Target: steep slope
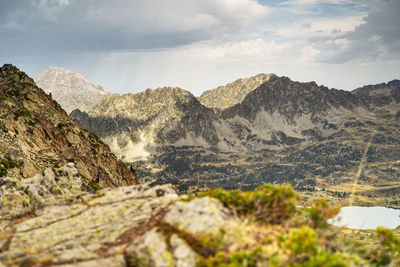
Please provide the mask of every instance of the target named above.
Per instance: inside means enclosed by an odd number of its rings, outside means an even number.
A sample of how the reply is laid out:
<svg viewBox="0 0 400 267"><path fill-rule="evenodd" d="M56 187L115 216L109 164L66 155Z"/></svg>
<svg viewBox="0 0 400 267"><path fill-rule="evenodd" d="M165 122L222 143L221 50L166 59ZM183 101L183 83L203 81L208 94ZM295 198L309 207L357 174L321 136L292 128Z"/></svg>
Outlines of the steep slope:
<svg viewBox="0 0 400 267"><path fill-rule="evenodd" d="M217 118L213 111L201 105L199 101L189 92L179 88L166 87L153 90L149 89L140 93L109 97L85 113L78 110L73 111L70 115L71 119L99 135L105 142L109 144L112 150L126 162L131 162L148 157L150 152L159 146L172 144L179 145L201 145L206 146L215 145L219 142L212 122Z"/></svg>
<svg viewBox="0 0 400 267"><path fill-rule="evenodd" d="M379 96L399 96L400 94L400 80L393 80L387 83L383 83L374 85L369 85L358 88L351 92L357 95Z"/></svg>
<svg viewBox="0 0 400 267"><path fill-rule="evenodd" d="M48 95L35 85L33 80L13 66L7 64L0 68L0 138L1 176L25 178L30 177L49 166L57 166L73 160L78 169L86 180L94 182L102 186L112 186L136 184L137 179L122 162L118 161L107 146L95 135L82 128L69 119L65 111Z"/></svg>
<svg viewBox="0 0 400 267"><path fill-rule="evenodd" d="M199 98L199 101L204 105L211 108L219 108L224 109L230 107L243 101L246 95L268 80L272 77L276 77L276 74L259 74L249 78L245 78L239 79L235 81L224 86L220 86L214 89L205 91Z"/></svg>
<svg viewBox="0 0 400 267"><path fill-rule="evenodd" d="M84 77L81 74L61 68L52 67L33 78L37 85L47 93L51 93L53 98L61 105L64 110L68 113L75 109L79 109L85 111L99 102L104 98L112 94L106 91L105 91L103 87L91 83Z"/></svg>
<svg viewBox="0 0 400 267"><path fill-rule="evenodd" d="M318 86L315 82L303 83L293 81L286 77L271 76L268 80L247 94L242 102L222 110L205 108L189 94L185 94L189 100L184 109L177 108L175 102L166 99L181 99L182 91L174 90L166 92L150 91L135 95L138 99L124 103L124 98L107 99L86 114L76 111L71 114L74 120L101 136L125 162L132 164L141 178L157 183L173 183L178 185L181 191L200 190L204 187L251 188L265 182L290 182L298 187L347 183L347 187L356 174L366 146L371 144L362 180L367 183L385 182L400 189L400 183L396 184L400 171L391 167L400 157L400 152L396 148L400 143L400 99L395 96L373 96L352 94L351 92ZM111 144L118 142L118 133L125 129L125 136L132 132L141 137L143 153L141 158L129 157L129 152L138 148L127 145L125 150ZM153 138L154 143L142 141L149 136L168 136L168 138ZM183 111L190 120L183 123L178 111ZM197 129L196 138L189 138L190 129ZM159 129L161 134L155 134L154 128ZM128 109L135 110L129 115ZM171 122L163 124L159 121ZM163 107L166 103L170 108ZM109 101L108 106L103 104Z"/></svg>

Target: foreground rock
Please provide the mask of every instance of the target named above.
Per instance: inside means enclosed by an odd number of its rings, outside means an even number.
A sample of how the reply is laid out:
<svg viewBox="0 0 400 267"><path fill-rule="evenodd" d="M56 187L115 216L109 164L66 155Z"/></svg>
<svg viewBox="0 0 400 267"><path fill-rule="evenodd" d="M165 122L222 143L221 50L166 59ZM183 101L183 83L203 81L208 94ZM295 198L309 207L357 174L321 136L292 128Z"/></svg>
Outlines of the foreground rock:
<svg viewBox="0 0 400 267"><path fill-rule="evenodd" d="M103 189L93 193L87 191L72 163L62 168L54 170L50 168L33 178L24 180L22 185L10 183L0 189L1 200L12 200L13 195L23 196L32 209L26 212L9 212L10 207L15 211L20 203L16 202L14 206L0 206L0 260L0 266L106 266L110 267L129 266L182 267L203 266L397 266L400 262L400 239L389 230L378 229L376 238L360 250L360 244L340 236L338 230L328 226L326 220L336 213L323 200L312 203L310 208L296 209L297 195L289 185L280 186L264 185L253 191L245 192L216 189L194 196L178 196L171 184L151 187L139 185Z"/></svg>
<svg viewBox="0 0 400 267"><path fill-rule="evenodd" d="M48 264L46 265L103 266L124 266L128 263L132 266L142 265L147 266L194 266L198 259L196 252L178 234L182 232L195 234L202 233L217 233L219 228L237 224L218 200L207 198L197 199L190 202L181 202L174 188L170 185L158 186L151 188L144 186L132 186L101 190L94 193L85 192L83 183L72 163L58 170L48 169L43 173L19 183L13 183L11 179L7 184L2 186L1 194L2 204L0 208L1 219L0 228L0 262L7 265L17 265L26 266ZM34 202L40 201L40 205Z"/></svg>

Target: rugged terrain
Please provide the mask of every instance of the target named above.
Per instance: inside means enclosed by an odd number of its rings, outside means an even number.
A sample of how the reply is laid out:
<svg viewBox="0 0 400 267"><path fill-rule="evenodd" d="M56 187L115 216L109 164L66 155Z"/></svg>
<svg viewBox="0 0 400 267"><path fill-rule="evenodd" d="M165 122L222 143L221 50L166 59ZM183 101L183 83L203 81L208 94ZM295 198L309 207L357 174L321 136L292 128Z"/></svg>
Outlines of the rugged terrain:
<svg viewBox="0 0 400 267"><path fill-rule="evenodd" d="M217 108L224 109L230 107L234 105L242 102L247 95L249 93L255 89L263 83L267 81L272 77L277 76L274 74L259 74L249 78L245 78L239 79L234 82L228 84L224 86L220 86L214 89L208 90L202 93L198 100L205 106L212 108Z"/></svg>
<svg viewBox="0 0 400 267"><path fill-rule="evenodd" d="M137 178L130 172L126 166L113 155L108 146L94 134L86 130L71 120L61 106L48 95L36 86L35 82L24 73L13 66L7 64L0 68L0 177L13 177L19 179L30 177L50 166L57 167L73 161L81 174L85 178L87 183L94 183L101 187L108 186L129 185L138 183Z"/></svg>
<svg viewBox="0 0 400 267"><path fill-rule="evenodd" d="M383 83L375 85L369 85L358 88L352 91L354 94L359 95L379 96L383 96L400 95L400 80L394 80L387 83Z"/></svg>
<svg viewBox="0 0 400 267"><path fill-rule="evenodd" d="M0 266L161 266L368 266L397 266L400 262L400 239L397 232L379 227L376 231L360 232L358 240L353 239L356 233L330 226L326 221L337 213L339 207L331 207L323 200L301 202L306 208L298 207L299 196L290 185L263 185L252 191L214 189L194 195L180 195L174 186L169 184L150 187L146 185L130 185L138 181L97 137L69 120L67 115L55 101L36 86L32 79L12 65L4 65L0 70L0 125L1 163L0 188ZM181 89L165 88L159 92L147 91L161 96L155 105L165 109L174 104L184 110L192 105L200 105L198 113L192 111L191 116L170 111L177 119L164 125L165 129L182 121L191 125L193 117L204 120L202 112L211 112L207 120L222 120L222 114L201 106L198 101ZM233 153L220 152L204 132L198 132L209 146L207 153L214 151L215 157L196 158L199 163L206 162L222 163L222 154L227 157ZM168 147L183 149L177 153L183 158L195 148L176 145ZM159 138L157 146L166 148L166 139ZM163 119L157 111L150 119L143 115L148 120ZM161 98L169 93L174 101L167 97ZM141 117L134 117L140 122Z"/></svg>
<svg viewBox="0 0 400 267"><path fill-rule="evenodd" d="M126 162L132 162L145 159L151 155L152 151L161 145L167 144L186 145L200 144L205 146L216 145L218 141L213 123L217 118L213 110L205 107L188 91L178 88L165 87L154 90L149 89L142 93L108 97L86 113L78 110L73 111L70 116L73 120L89 130L95 132L110 146L114 153Z"/></svg>
<svg viewBox="0 0 400 267"><path fill-rule="evenodd" d="M0 205L0 266L134 266L183 266L187 267L198 266L388 266L396 266L400 259L400 240L397 233L382 228L362 234L359 239L366 236L369 243L353 240L353 234L328 225L326 220L336 214L338 208L329 208L323 200L313 202L309 208L302 209L296 207L297 194L288 185L280 186L265 185L252 192L226 191L218 189L195 196L179 196L171 185L150 187L139 185L105 189L90 193L78 190L82 185L82 179L72 162L59 169L48 168L44 172L24 181L20 185L8 182L1 184L2 199L8 206ZM21 213L22 206L16 200L16 196L24 196L32 202L42 200L42 205ZM67 180L71 187L64 185Z"/></svg>
<svg viewBox="0 0 400 267"><path fill-rule="evenodd" d="M61 68L52 67L33 78L37 85L47 93L51 93L53 98L59 103L64 110L68 113L75 109L79 109L85 111L101 101L104 98L112 94L106 91L105 91L103 87L94 84L90 82L84 77L81 74Z"/></svg>
<svg viewBox="0 0 400 267"><path fill-rule="evenodd" d="M399 205L399 199L395 197L400 189L400 167L398 162L400 155L398 148L400 144L400 96L393 93L398 91L390 89L391 93L369 95L361 92L368 89L358 89L353 92L326 88L313 82L302 83L274 75L262 75L254 77L268 77L265 82L255 88L260 81L251 78L237 81L238 88L231 89L231 96L227 88L234 88L234 83L207 93L218 99L219 91L225 89L223 96L232 99L244 88L249 92L241 102L223 109L205 107L187 91L180 89L163 88L132 95L112 97L101 102L86 113L78 111L71 113L72 119L100 136L118 156L135 168L139 177L146 181L175 184L183 191L200 190L211 187L240 188L250 189L265 182L290 182L298 188L308 187L331 188L344 194L352 191L353 181L358 180L360 197L385 197L389 205ZM387 84L365 87L383 88L393 88L394 81ZM140 152L141 157L134 158L129 155L130 151ZM364 166L360 174L359 167L362 161Z"/></svg>

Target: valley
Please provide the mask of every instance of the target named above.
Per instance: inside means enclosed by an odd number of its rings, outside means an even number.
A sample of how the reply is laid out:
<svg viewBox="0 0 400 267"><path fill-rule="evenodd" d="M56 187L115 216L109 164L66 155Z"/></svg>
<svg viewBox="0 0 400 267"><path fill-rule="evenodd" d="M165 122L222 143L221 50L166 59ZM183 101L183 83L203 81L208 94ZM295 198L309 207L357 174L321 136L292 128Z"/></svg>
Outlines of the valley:
<svg viewBox="0 0 400 267"><path fill-rule="evenodd" d="M298 190L303 190L306 197L312 191L341 203L346 203L356 181L355 202L364 205L382 204L399 207L399 193L400 160L400 96L394 88L400 87L398 80L368 88L368 95L361 89L356 89L353 93L319 86L314 83L302 83L272 75L259 75L246 79L241 79L224 87L217 87L214 97L223 96L228 106L222 109L209 103L205 106L187 91L179 88L161 88L140 93L118 96L106 99L86 113L76 110L69 115L73 120L101 137L124 162L135 170L141 181L152 185L172 183L182 192L195 192L217 187L250 190L264 183L290 183ZM234 96L244 90L247 94L239 103ZM135 151L143 157L132 158L130 152ZM211 89L206 95L214 94ZM363 165L360 172L361 161Z"/></svg>

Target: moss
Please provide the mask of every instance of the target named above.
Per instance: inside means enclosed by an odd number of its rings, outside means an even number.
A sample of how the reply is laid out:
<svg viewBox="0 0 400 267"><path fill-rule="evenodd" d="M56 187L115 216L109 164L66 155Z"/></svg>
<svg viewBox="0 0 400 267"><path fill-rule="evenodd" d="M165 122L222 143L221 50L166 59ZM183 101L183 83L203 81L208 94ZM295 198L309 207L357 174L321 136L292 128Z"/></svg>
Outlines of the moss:
<svg viewBox="0 0 400 267"><path fill-rule="evenodd" d="M94 192L103 189L100 185L90 180L85 176L82 174L80 174L81 177L85 186L85 189L90 192Z"/></svg>
<svg viewBox="0 0 400 267"><path fill-rule="evenodd" d="M24 108L20 108L14 111L14 119L17 120L18 120L19 117L27 117L31 116L31 115L30 111Z"/></svg>
<svg viewBox="0 0 400 267"><path fill-rule="evenodd" d="M64 123L60 122L61 123L57 123L56 127L61 130L62 129L69 126L69 124L68 123Z"/></svg>
<svg viewBox="0 0 400 267"><path fill-rule="evenodd" d="M33 127L39 122L36 118L32 118L32 119L26 121L27 124Z"/></svg>
<svg viewBox="0 0 400 267"><path fill-rule="evenodd" d="M0 177L3 177L7 175L7 169L3 167L0 166Z"/></svg>
<svg viewBox="0 0 400 267"><path fill-rule="evenodd" d="M6 176L7 174L7 170L10 169L18 167L21 165L11 159L7 154L3 159L0 160L0 177Z"/></svg>
<svg viewBox="0 0 400 267"><path fill-rule="evenodd" d="M21 92L18 90L16 90L12 89L14 90L9 90L4 94L8 97L19 97L21 96Z"/></svg>

